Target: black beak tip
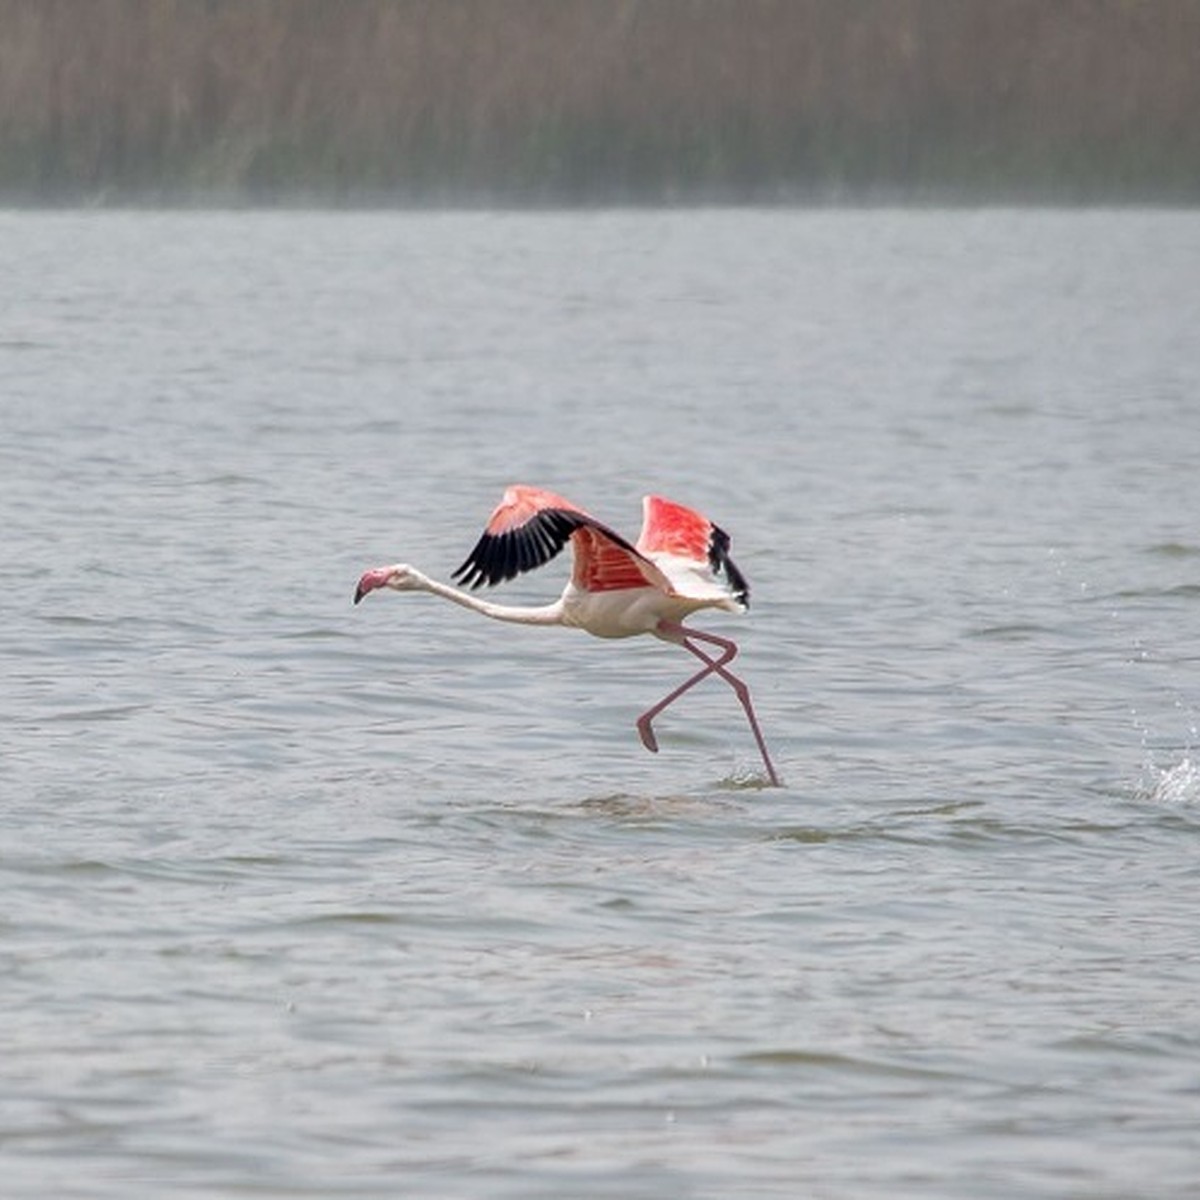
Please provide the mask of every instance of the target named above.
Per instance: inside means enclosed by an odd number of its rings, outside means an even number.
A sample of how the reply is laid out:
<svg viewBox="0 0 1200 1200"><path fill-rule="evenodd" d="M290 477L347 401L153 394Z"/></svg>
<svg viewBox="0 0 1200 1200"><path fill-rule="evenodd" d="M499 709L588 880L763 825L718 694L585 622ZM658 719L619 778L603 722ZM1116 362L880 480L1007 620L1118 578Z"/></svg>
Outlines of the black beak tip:
<svg viewBox="0 0 1200 1200"><path fill-rule="evenodd" d="M356 606L359 604L365 594L362 588L358 587L355 591L353 602Z"/></svg>

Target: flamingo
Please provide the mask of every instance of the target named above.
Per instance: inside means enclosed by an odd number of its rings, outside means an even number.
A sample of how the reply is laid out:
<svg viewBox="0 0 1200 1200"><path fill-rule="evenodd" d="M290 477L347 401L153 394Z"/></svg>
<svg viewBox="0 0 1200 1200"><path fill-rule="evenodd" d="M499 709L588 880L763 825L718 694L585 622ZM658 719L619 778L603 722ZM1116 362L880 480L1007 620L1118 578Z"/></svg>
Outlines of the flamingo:
<svg viewBox="0 0 1200 1200"><path fill-rule="evenodd" d="M739 650L732 640L682 624L686 616L709 607L742 613L748 608L749 590L746 580L729 556L730 536L698 512L654 494L643 499L643 526L636 546L573 503L550 491L525 485L508 486L473 550L451 577L469 589L494 585L546 564L570 542L573 554L572 574L559 600L540 606L501 605L436 580L405 563L369 569L360 578L353 598L356 605L369 593L382 589L427 592L496 620L527 625L558 625L576 628L603 639L649 634L684 647L704 665L639 717L636 724L642 742L651 753L659 750L651 721L668 706L711 674L730 684L748 720L772 786L780 786L745 682L727 668Z"/></svg>

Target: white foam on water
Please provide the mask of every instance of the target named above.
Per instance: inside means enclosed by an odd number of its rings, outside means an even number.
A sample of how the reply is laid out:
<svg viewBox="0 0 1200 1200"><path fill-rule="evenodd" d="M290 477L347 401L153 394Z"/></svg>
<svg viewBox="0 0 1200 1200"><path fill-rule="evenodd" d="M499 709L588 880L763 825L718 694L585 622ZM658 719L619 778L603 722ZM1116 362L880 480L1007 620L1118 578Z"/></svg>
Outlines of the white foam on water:
<svg viewBox="0 0 1200 1200"><path fill-rule="evenodd" d="M1169 804L1191 804L1200 801L1200 765L1185 756L1177 765L1164 769L1150 767L1147 794L1151 800Z"/></svg>

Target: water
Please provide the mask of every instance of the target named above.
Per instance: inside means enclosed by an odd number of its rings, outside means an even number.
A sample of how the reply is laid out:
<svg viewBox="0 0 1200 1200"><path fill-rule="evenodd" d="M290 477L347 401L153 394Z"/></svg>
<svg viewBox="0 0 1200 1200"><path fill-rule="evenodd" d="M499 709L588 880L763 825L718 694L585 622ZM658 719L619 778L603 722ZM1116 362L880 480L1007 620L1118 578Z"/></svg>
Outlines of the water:
<svg viewBox="0 0 1200 1200"><path fill-rule="evenodd" d="M1 214L0 505L3 521L0 723L0 1160L8 1196L207 1196L1188 1197L1200 1190L1200 973L1194 924L1200 885L1200 495L1200 221L1194 213L968 213ZM734 636L785 786L766 789L750 735L728 689L706 683L659 719L660 755L641 749L632 721L689 668L677 647L495 625L426 596L350 597L362 568L404 558L443 578L460 562L507 481L548 485L635 534L643 490L699 505L728 529L754 595L747 619L711 614L703 625ZM560 563L504 589L516 602L552 599L564 576Z"/></svg>

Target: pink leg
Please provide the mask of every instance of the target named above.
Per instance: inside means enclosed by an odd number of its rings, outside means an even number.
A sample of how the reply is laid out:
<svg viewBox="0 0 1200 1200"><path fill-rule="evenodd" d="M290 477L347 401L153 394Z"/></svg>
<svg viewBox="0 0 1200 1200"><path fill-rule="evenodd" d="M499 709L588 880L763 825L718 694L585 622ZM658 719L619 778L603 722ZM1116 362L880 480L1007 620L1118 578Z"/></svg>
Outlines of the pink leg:
<svg viewBox="0 0 1200 1200"><path fill-rule="evenodd" d="M652 720L669 705L709 675L715 673L729 683L737 696L746 715L764 762L770 782L774 786L779 786L780 782L769 755L764 738L753 708L748 688L744 681L724 668L738 653L736 643L716 635L690 629L678 624L663 622L659 630L672 641L676 641L705 664L703 668L649 709L638 718L637 727L643 744L652 752L657 752L657 741L651 726ZM713 659L695 644L693 639L705 641L720 648L721 655Z"/></svg>
<svg viewBox="0 0 1200 1200"><path fill-rule="evenodd" d="M683 694L736 655L736 647L731 652L727 650L720 659L711 659L702 651L682 639L678 642L707 664L704 668L692 676L645 712L638 718L637 727L644 745L652 752L657 752L658 746L651 724L654 717Z"/></svg>

